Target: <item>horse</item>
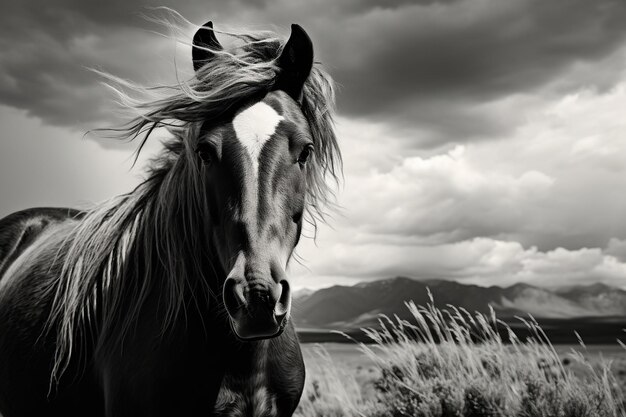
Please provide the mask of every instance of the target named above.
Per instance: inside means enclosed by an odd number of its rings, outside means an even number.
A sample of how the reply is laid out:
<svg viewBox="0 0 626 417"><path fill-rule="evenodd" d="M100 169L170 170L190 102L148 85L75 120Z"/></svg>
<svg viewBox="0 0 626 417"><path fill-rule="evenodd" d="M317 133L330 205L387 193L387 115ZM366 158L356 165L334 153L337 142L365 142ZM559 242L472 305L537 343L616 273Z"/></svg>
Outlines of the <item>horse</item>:
<svg viewBox="0 0 626 417"><path fill-rule="evenodd" d="M119 95L121 103L136 113L124 126L108 130L112 137L141 140L138 153L156 128L165 128L171 133L160 154L150 162L145 179L133 190L82 210L63 208L31 208L0 219L0 414L5 417L56 416L292 416L303 392L305 369L291 314L291 290L286 270L302 233L303 223L324 221L341 169L341 158L334 130L334 86L331 78L314 59L312 41L301 27L294 24L286 41L268 32L233 33L235 45L225 49L218 40L211 21L198 28L192 40L193 77L173 85L144 88L109 75L109 84Z"/></svg>

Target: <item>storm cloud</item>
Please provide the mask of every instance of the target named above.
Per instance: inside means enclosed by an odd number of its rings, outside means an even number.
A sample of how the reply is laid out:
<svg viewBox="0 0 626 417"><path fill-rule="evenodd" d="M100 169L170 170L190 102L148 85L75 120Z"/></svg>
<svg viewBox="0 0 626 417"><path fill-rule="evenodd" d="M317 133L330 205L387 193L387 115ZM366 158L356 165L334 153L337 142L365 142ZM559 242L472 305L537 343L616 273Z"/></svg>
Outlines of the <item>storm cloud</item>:
<svg viewBox="0 0 626 417"><path fill-rule="evenodd" d="M618 74L614 71L604 71L590 80L580 68L617 54L626 35L626 8L620 0L564 0L556 1L520 0L509 2L489 0L439 1L363 1L337 2L330 0L318 2L270 0L254 2L186 2L179 11L187 16L203 16L198 25L210 18L219 24L285 27L294 21L302 23L315 39L317 55L329 68L340 85L339 106L344 115L393 122L408 131L418 123L427 134L416 145L438 146L442 143L495 137L511 128L512 120L500 121L490 117L489 104L518 91L534 91L549 84L548 92L561 94L591 83L602 90L615 84ZM125 78L147 83L164 74L175 80L173 64L164 57L172 53L171 42L153 35L149 31L162 30L140 16L153 13L156 2L136 1L92 2L70 1L51 2L28 0L11 4L0 20L3 54L0 60L0 100L5 104L21 108L51 124L73 127L110 119L106 103L109 99L88 67L100 68ZM177 7L174 2L159 2L158 5Z"/></svg>
<svg viewBox="0 0 626 417"><path fill-rule="evenodd" d="M0 19L0 115L3 128L0 146L1 215L29 205L80 205L130 190L137 183L139 170L130 171L130 146L80 139L87 129L124 122L92 67L146 85L169 83L192 76L189 42L196 26L212 19L217 29L241 28L272 29L287 37L290 23L300 23L313 38L317 58L338 81L338 129L345 162L345 185L339 190L341 210L329 227L320 227L317 246L305 238L298 251L309 268L294 266L295 286L319 286L397 275L448 278L486 284L524 281L547 285L599 281L615 284L626 281L626 198L618 191L626 188L626 118L626 4L620 0L438 0L325 0L189 1L117 0L109 2L28 0L6 4ZM168 37L167 29L144 17L165 12L157 6L173 7L192 22L178 44ZM150 152L159 151L157 141L147 144Z"/></svg>

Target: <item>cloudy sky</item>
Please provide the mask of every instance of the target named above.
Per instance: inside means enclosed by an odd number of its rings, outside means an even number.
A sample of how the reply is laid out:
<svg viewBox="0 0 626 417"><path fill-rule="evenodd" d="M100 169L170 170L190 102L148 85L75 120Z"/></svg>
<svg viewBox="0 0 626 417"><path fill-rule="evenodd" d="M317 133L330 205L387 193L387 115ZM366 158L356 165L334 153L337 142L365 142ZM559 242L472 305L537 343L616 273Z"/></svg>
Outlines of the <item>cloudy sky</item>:
<svg viewBox="0 0 626 417"><path fill-rule="evenodd" d="M621 0L322 0L184 1L114 0L109 2L70 0L24 0L3 5L0 28L0 216L25 207L42 205L85 206L131 189L142 177L141 164L132 170L130 155L135 145L121 145L82 135L88 129L122 122L110 94L88 68L98 68L149 86L191 76L190 47L156 33L166 30L141 17L154 12L145 6L171 6L198 26L211 18L218 28L245 26L288 34L289 23L300 23L313 39L317 56L340 84L338 129L345 160L345 182L339 193L342 212L319 230L317 244L306 238L298 249L306 267L294 265L291 272L296 287L319 287L401 275L422 278L442 278L487 285L509 285L518 281L547 286L600 282L626 287L626 3ZM159 152L156 140L146 154Z"/></svg>

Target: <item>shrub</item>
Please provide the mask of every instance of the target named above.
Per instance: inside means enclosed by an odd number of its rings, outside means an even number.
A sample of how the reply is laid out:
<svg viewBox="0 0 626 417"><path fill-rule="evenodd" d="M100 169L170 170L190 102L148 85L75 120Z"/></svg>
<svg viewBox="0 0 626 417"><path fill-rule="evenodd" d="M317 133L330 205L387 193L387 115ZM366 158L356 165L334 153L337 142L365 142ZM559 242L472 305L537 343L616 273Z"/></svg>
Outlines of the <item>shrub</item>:
<svg viewBox="0 0 626 417"><path fill-rule="evenodd" d="M488 316L451 307L447 310L437 310L432 302L425 307L419 307L410 301L407 306L416 321L410 322L396 318L381 317L379 329L362 329L375 344L371 345L360 344L360 348L377 366L371 392L366 393L351 373L336 366L328 354L319 348L322 360L315 381L308 384L307 391L297 411L297 416L308 417L353 416L384 417L626 417L623 394L610 370L610 363L604 361L598 366L592 365L584 355L573 352L570 358L587 369L584 377L576 376L566 365L571 361L562 361L535 320L522 320L534 336L525 341L520 341L506 324L498 320L493 312ZM502 340L501 334L508 334L508 343Z"/></svg>

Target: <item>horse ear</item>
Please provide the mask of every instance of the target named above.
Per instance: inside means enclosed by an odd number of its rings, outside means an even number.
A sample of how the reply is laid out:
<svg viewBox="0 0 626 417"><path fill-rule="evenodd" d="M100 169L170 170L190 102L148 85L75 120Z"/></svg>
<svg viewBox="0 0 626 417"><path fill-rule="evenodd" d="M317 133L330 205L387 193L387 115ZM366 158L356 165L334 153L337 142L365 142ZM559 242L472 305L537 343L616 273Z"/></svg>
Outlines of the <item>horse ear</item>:
<svg viewBox="0 0 626 417"><path fill-rule="evenodd" d="M278 65L280 69L275 85L275 89L284 91L290 95L296 102L300 100L304 83L308 77L312 68L313 62L313 48L312 41L302 27L296 24L292 24L290 37L277 60Z"/></svg>
<svg viewBox="0 0 626 417"><path fill-rule="evenodd" d="M200 27L193 37L192 55L194 70L197 71L214 56L211 50L221 51L223 49L216 37L213 28L212 20Z"/></svg>

